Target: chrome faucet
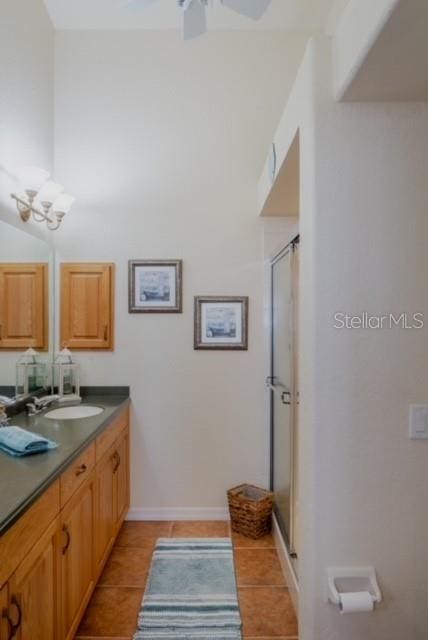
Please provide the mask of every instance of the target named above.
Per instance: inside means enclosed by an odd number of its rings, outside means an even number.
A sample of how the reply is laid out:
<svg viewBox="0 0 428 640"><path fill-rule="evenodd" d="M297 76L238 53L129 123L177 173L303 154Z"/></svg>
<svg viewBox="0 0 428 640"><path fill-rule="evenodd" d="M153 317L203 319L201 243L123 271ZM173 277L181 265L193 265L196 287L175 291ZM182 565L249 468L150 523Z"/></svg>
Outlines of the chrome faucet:
<svg viewBox="0 0 428 640"><path fill-rule="evenodd" d="M40 398L33 397L31 403L27 403L26 406L28 411L28 415L33 416L31 415L36 415L41 412L46 408L56 401L60 399L60 396L57 394L51 394L53 395L44 396Z"/></svg>
<svg viewBox="0 0 428 640"><path fill-rule="evenodd" d="M4 407L11 406L16 404L16 397L11 397L4 395L0 395L0 405L2 405Z"/></svg>
<svg viewBox="0 0 428 640"><path fill-rule="evenodd" d="M7 426L10 420L7 416L6 412L6 408L4 404L0 404L0 428Z"/></svg>

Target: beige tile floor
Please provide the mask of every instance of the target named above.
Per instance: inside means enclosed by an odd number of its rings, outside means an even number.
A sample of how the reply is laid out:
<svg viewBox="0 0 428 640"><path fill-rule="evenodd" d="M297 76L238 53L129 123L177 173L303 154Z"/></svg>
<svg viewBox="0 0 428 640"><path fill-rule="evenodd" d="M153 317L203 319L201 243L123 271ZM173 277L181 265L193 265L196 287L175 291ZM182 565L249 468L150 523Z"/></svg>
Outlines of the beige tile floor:
<svg viewBox="0 0 428 640"><path fill-rule="evenodd" d="M78 631L75 640L130 640L136 629L136 622L155 544L158 537L224 537L230 535L229 522L199 522L125 522L122 528L107 564L94 592ZM290 596L283 577L272 537L268 536L256 541L234 533L233 540L240 606L245 640L297 640L297 622Z"/></svg>

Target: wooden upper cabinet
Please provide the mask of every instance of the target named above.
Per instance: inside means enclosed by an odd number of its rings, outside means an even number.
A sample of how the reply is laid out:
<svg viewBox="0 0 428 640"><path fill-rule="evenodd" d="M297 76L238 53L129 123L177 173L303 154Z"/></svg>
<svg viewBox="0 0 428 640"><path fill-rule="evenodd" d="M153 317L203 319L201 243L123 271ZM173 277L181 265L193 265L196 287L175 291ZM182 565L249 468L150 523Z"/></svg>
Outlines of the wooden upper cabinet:
<svg viewBox="0 0 428 640"><path fill-rule="evenodd" d="M114 265L110 263L62 263L61 268L61 344L75 350L94 349L114 350Z"/></svg>
<svg viewBox="0 0 428 640"><path fill-rule="evenodd" d="M43 263L0 263L0 349L24 349L31 347L45 351L48 347L48 265Z"/></svg>

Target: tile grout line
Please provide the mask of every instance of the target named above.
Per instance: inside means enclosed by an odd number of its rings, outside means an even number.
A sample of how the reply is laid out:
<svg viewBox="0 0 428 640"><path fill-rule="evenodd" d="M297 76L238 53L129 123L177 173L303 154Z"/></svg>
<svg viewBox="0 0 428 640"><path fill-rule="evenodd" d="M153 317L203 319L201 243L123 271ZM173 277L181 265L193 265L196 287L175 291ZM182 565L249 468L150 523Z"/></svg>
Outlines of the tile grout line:
<svg viewBox="0 0 428 640"><path fill-rule="evenodd" d="M145 586L138 585L132 584L117 584L111 585L101 584L96 586L98 587L96 588L102 588L106 589L110 588L117 589L136 589L140 590L140 591L145 589Z"/></svg>
<svg viewBox="0 0 428 640"><path fill-rule="evenodd" d="M282 589L286 591L290 591L286 585L264 584L247 584L245 585L237 584L237 588L240 590L245 589L260 589L264 588L273 589ZM124 589L128 588L137 589L142 589L146 588L140 584L107 584L97 583L96 588L115 588Z"/></svg>
<svg viewBox="0 0 428 640"><path fill-rule="evenodd" d="M140 544L115 544L113 548L118 548L122 549L126 548L133 549L143 549L149 552L155 548L155 543L154 541L153 546L149 546ZM275 547L266 547L244 546L238 546L234 545L233 548L235 550L245 550L250 551L248 550L261 551L269 551L276 550ZM172 528L171 530L166 537L171 537L172 532ZM184 539L187 536L178 536ZM154 538L155 542L158 538Z"/></svg>
<svg viewBox="0 0 428 640"><path fill-rule="evenodd" d="M235 546L234 544L234 549L239 550L258 550L256 551L265 550L276 550L276 548L274 547L270 547L262 546L264 547L248 546Z"/></svg>
<svg viewBox="0 0 428 640"><path fill-rule="evenodd" d="M147 551L148 553L153 551L155 547L155 543L152 547L143 546L139 545L119 545L115 544L112 549L138 549Z"/></svg>
<svg viewBox="0 0 428 640"><path fill-rule="evenodd" d="M264 588L275 589L282 589L289 592L289 588L285 585L273 585L269 584L247 585L242 585L238 584L237 586L239 590L251 588L252 589L260 589Z"/></svg>
<svg viewBox="0 0 428 640"><path fill-rule="evenodd" d="M120 584L122 585L114 584L113 585L107 584L97 584L94 589L133 589L143 591L145 590L145 584L144 586L138 585L126 585Z"/></svg>
<svg viewBox="0 0 428 640"><path fill-rule="evenodd" d="M139 544L125 544L115 543L112 549L139 549L147 551L148 553L153 551L156 545L157 538L153 538L154 542L149 545ZM276 551L275 547L270 547L262 546L258 547L254 546L241 546L233 545L233 550L236 551L240 550L251 551ZM170 531L166 537L172 537L172 527ZM185 540L186 536L179 536L179 538L184 538Z"/></svg>

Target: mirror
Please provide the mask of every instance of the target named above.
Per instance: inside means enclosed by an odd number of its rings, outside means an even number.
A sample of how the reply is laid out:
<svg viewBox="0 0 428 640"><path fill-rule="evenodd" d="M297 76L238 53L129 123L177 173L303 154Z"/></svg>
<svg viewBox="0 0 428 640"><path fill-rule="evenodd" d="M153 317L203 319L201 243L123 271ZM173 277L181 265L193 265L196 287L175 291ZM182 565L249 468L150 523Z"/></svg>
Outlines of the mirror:
<svg viewBox="0 0 428 640"><path fill-rule="evenodd" d="M47 361L48 365L52 362L54 319L54 287L53 283L54 265L54 249L48 242L25 231L0 220L0 395L14 397L17 374L17 361L30 346L38 352L40 359ZM34 376L28 392L34 393L42 383L43 377ZM50 365L48 367L50 382Z"/></svg>

